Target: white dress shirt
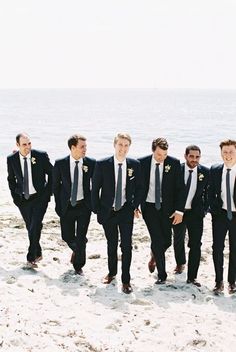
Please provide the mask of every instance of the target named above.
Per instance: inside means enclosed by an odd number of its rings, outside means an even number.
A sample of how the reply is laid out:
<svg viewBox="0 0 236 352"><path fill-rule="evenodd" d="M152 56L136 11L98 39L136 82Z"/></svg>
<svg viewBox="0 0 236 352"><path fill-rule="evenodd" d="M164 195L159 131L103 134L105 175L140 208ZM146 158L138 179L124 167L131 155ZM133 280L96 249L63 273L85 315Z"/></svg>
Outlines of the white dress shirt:
<svg viewBox="0 0 236 352"><path fill-rule="evenodd" d="M158 163L153 156L152 156L150 172L150 178L148 196L147 194L146 202L155 203L155 178L156 164ZM159 164L160 184L160 188L162 189L162 182L163 174L164 162L160 163ZM162 196L161 198L161 203L162 201Z"/></svg>
<svg viewBox="0 0 236 352"><path fill-rule="evenodd" d="M231 168L230 175L230 184L231 202L231 208L234 213L236 210L236 209L233 198L234 186L236 187L235 182L236 184L236 164ZM230 169L224 165L223 169L221 185L221 196L223 203L222 209L223 207L223 209L227 210L226 185L226 177L227 169Z"/></svg>
<svg viewBox="0 0 236 352"><path fill-rule="evenodd" d="M198 169L196 165L196 167L192 169L187 166L187 164L185 164L185 174L184 176L185 180L185 184L187 184L187 182L190 172L189 174L189 170L192 170L192 177L189 191L186 202L185 207L186 210L191 209L191 205L192 201L197 189L197 185Z"/></svg>
<svg viewBox="0 0 236 352"><path fill-rule="evenodd" d="M118 164L122 164L121 168L122 170L122 197L121 206L123 206L126 201L126 186L127 168L127 164L126 159L122 162L118 161L114 155L114 163L115 181L115 185L117 185L118 174L118 170L119 166ZM113 207L115 206L115 198L114 200Z"/></svg>
<svg viewBox="0 0 236 352"><path fill-rule="evenodd" d="M78 166L79 173L78 180L77 201L84 199L83 184L83 159L81 158L77 161L79 161ZM74 175L74 171L76 163L75 164L76 159L74 159L70 154L70 169L71 181L73 185Z"/></svg>
<svg viewBox="0 0 236 352"><path fill-rule="evenodd" d="M22 156L19 152L21 168L23 177L24 177L24 158L28 159L27 160L28 172L29 190L29 195L32 195L36 193L36 191L33 185L32 176L32 168L31 153L29 153L26 157Z"/></svg>

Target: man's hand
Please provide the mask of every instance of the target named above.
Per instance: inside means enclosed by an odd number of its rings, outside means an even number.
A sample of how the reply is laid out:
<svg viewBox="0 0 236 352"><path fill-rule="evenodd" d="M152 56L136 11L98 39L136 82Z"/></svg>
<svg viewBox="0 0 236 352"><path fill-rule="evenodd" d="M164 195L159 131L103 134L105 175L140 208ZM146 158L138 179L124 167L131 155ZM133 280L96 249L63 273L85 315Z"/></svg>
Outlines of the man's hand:
<svg viewBox="0 0 236 352"><path fill-rule="evenodd" d="M141 212L139 209L135 209L134 212L134 217L136 218L140 218Z"/></svg>
<svg viewBox="0 0 236 352"><path fill-rule="evenodd" d="M176 225L182 222L183 216L183 215L176 212L174 212L170 217L172 220L173 218L172 223L174 225Z"/></svg>

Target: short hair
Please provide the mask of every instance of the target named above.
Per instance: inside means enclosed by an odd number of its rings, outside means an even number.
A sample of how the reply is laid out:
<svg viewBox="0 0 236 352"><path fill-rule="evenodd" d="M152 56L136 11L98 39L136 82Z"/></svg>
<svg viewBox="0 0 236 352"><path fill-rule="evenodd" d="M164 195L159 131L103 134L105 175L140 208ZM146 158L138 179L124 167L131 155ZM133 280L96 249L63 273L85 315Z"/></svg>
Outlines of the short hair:
<svg viewBox="0 0 236 352"><path fill-rule="evenodd" d="M119 138L120 139L124 139L128 140L130 145L131 145L132 139L131 141L131 136L127 133L123 133L124 132L120 133L116 133L118 134L114 137L114 144L115 146Z"/></svg>
<svg viewBox="0 0 236 352"><path fill-rule="evenodd" d="M236 149L236 140L228 139L227 140L223 140L220 144L219 147L220 145L221 151L224 146L229 146L233 145Z"/></svg>
<svg viewBox="0 0 236 352"><path fill-rule="evenodd" d="M200 148L196 145L190 145L186 147L185 151L185 155L188 155L190 152L190 150L199 151L200 155L201 153L201 152Z"/></svg>
<svg viewBox="0 0 236 352"><path fill-rule="evenodd" d="M77 134L75 134L71 136L68 140L68 146L71 151L72 146L77 146L77 144L78 144L80 140L85 141L86 141L86 139L83 135Z"/></svg>
<svg viewBox="0 0 236 352"><path fill-rule="evenodd" d="M152 142L152 150L154 152L158 146L160 148L163 150L168 150L169 146L167 140L165 138L161 137L160 138L154 139Z"/></svg>
<svg viewBox="0 0 236 352"><path fill-rule="evenodd" d="M29 138L29 135L27 133L23 132L22 132L16 135L16 143L19 144L20 140L21 137L28 138Z"/></svg>

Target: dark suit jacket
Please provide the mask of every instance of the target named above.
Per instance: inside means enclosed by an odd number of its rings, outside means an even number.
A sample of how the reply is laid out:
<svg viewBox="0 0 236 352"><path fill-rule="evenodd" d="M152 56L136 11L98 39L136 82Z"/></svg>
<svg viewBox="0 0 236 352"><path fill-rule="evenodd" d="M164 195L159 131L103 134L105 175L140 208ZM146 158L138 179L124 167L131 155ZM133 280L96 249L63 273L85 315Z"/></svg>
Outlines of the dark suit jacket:
<svg viewBox="0 0 236 352"><path fill-rule="evenodd" d="M162 183L162 209L165 214L169 216L176 210L184 212L185 200L185 188L181 172L181 168L179 160L168 155L164 161L164 165ZM151 167L152 155L140 158L141 167L144 186L144 193L142 201L142 209L145 209L145 204L149 189L150 177L150 171Z"/></svg>
<svg viewBox="0 0 236 352"><path fill-rule="evenodd" d="M98 222L102 224L108 219L112 209L114 203L115 195L115 181L114 160L113 156L101 160L96 162L95 170L93 175L92 198L92 205L94 213L98 213ZM134 209L138 208L142 198L143 187L142 185L140 165L139 161L130 158L126 158L127 166L126 189L126 202Z"/></svg>
<svg viewBox="0 0 236 352"><path fill-rule="evenodd" d="M216 164L211 167L210 171L209 192L209 196L210 212L215 215L219 214L221 211L223 203L221 196L221 190L222 176L224 164ZM235 207L236 205L236 181L235 179L233 196Z"/></svg>
<svg viewBox="0 0 236 352"><path fill-rule="evenodd" d="M198 165L197 170L197 188L194 196L192 200L191 208L193 212L202 217L204 217L208 209L209 203L208 205L208 200L209 170L206 166ZM181 166L182 173L183 179L184 181L185 169L185 164L184 162ZM187 199L187 194L185 194L185 203Z"/></svg>
<svg viewBox="0 0 236 352"><path fill-rule="evenodd" d="M55 197L56 209L57 214L60 216L64 215L70 203L72 182L71 183L70 166L70 156L66 157L58 160L57 159L53 168L53 192ZM84 157L83 160L83 186L84 198L86 206L91 210L91 179L93 174L95 163L95 159Z"/></svg>
<svg viewBox="0 0 236 352"><path fill-rule="evenodd" d="M34 162L32 161L31 165L32 173L32 179L33 185L35 189L39 196L45 196L45 200L46 199L50 200L50 196L52 193L52 165L46 152L31 149L31 158ZM11 193L14 203L18 206L22 205L23 199L23 176L21 167L20 160L19 152L15 152L7 157L8 177L8 182ZM46 180L46 175L48 176Z"/></svg>

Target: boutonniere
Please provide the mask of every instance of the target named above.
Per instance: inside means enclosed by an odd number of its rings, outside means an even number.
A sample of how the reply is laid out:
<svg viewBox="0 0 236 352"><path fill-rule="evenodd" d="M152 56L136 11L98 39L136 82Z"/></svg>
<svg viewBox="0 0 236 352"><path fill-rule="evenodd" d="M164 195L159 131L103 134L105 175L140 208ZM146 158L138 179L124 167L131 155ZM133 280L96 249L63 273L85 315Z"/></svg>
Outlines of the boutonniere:
<svg viewBox="0 0 236 352"><path fill-rule="evenodd" d="M204 175L201 173L199 173L198 176L198 180L201 181L204 179Z"/></svg>
<svg viewBox="0 0 236 352"><path fill-rule="evenodd" d="M36 164L36 158L35 157L31 157L31 160L32 164Z"/></svg>
<svg viewBox="0 0 236 352"><path fill-rule="evenodd" d="M165 172L168 173L170 171L171 167L169 164L165 166Z"/></svg>
<svg viewBox="0 0 236 352"><path fill-rule="evenodd" d="M87 165L83 165L83 167L82 168L85 173L89 172L88 171L88 166Z"/></svg>
<svg viewBox="0 0 236 352"><path fill-rule="evenodd" d="M134 176L133 175L134 170L132 168L128 168L127 170L129 178L130 177Z"/></svg>

